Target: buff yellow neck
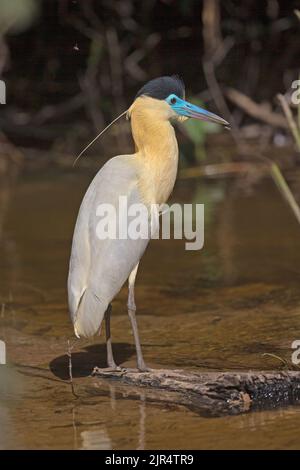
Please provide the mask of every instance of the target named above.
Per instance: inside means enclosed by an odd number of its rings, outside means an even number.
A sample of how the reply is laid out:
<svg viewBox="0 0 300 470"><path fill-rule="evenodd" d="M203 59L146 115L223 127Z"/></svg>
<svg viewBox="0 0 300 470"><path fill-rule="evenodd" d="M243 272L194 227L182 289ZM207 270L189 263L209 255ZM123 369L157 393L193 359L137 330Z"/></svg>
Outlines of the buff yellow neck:
<svg viewBox="0 0 300 470"><path fill-rule="evenodd" d="M176 179L178 164L178 146L173 126L169 123L170 119L177 116L166 102L162 100L158 100L148 97L138 97L127 112L131 119L132 132L136 150L135 156L139 166L139 188L143 199L146 204L161 204L166 202L173 189Z"/></svg>

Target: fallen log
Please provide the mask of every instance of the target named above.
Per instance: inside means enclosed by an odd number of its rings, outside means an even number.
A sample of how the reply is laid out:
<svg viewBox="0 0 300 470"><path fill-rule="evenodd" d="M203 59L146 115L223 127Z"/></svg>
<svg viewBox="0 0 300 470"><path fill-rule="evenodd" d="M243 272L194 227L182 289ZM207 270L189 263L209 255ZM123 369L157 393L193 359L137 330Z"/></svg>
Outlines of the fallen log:
<svg viewBox="0 0 300 470"><path fill-rule="evenodd" d="M96 367L93 372L93 376L117 380L122 384L140 387L151 392L155 391L155 399L163 402L167 401L174 404L184 405L197 410L201 413L216 416L226 414L237 414L260 408L266 408L295 403L300 400L300 372L294 371L281 371L227 372L193 372L181 370L152 369L146 372L140 372L134 369L126 369L119 371L104 371Z"/></svg>

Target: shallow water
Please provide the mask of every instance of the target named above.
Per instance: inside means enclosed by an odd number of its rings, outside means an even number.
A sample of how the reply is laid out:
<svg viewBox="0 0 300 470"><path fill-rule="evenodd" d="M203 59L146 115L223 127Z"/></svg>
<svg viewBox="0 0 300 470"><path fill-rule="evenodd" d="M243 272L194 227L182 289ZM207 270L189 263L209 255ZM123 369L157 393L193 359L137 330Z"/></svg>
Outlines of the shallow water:
<svg viewBox="0 0 300 470"><path fill-rule="evenodd" d="M150 399L147 390L130 388L108 380L98 380L88 376L95 365L105 364L105 350L102 337L92 341L74 340L66 303L66 279L71 237L80 200L91 178L89 174L48 172L27 175L20 180L9 196L5 219L2 227L0 255L0 338L6 342L8 366L0 366L0 448L93 448L97 449L168 448L178 449L207 448L300 448L299 428L300 408L296 406L252 412L237 416L209 418L187 408ZM291 362L291 342L300 338L300 267L300 230L291 213L270 181L264 180L251 187L245 180L179 182L173 196L173 201L205 203L205 247L200 252L184 251L184 241L152 241L142 261L137 280L136 295L141 336L146 362L154 367L183 368L203 370L223 370L276 369L282 367L279 360L263 353L275 354ZM126 288L115 299L113 306L112 331L116 358L119 363L133 366L135 359L133 341L126 312ZM68 382L67 339L72 341L72 356L75 391L79 398L74 397Z"/></svg>

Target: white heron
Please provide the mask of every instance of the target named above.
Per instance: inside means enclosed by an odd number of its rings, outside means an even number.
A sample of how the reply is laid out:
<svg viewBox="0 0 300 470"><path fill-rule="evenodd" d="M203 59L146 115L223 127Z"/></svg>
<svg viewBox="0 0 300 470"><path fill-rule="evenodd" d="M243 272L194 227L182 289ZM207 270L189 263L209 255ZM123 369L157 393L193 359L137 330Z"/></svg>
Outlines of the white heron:
<svg viewBox="0 0 300 470"><path fill-rule="evenodd" d="M130 120L136 152L131 155L120 155L108 160L95 176L84 197L80 208L74 232L70 262L68 281L68 292L69 308L76 336L90 337L99 333L103 318L105 318L108 369L120 370L114 360L112 349L110 329L111 302L128 278L129 289L127 305L135 342L137 357L137 366L140 371L147 370L142 353L137 324L134 291L135 281L139 263L151 238L134 240L130 238L99 239L96 232L98 220L97 209L101 204L110 204L118 210L119 196L126 196L129 208L132 204L142 203L149 208L153 204L161 205L166 202L173 189L177 174L178 160L178 147L174 129L170 122L174 119L184 120L190 117L229 126L227 122L216 115L185 101L185 89L182 80L175 76L165 76L151 80L140 89L126 114ZM149 226L152 219L149 215Z"/></svg>

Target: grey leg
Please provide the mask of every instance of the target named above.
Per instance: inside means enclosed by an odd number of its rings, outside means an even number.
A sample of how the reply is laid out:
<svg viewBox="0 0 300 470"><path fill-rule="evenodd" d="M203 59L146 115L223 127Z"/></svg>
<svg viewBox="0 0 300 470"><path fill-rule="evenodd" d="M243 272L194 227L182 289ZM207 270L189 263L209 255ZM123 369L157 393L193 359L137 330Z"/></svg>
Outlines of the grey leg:
<svg viewBox="0 0 300 470"><path fill-rule="evenodd" d="M93 373L104 373L102 374L119 371L117 372L122 372L122 368L116 365L113 355L111 338L110 325L110 319L112 307L110 303L104 315L105 323L106 337L107 359L107 367L105 368L94 367Z"/></svg>
<svg viewBox="0 0 300 470"><path fill-rule="evenodd" d="M114 360L112 348L111 336L110 327L110 319L112 307L110 303L105 313L105 321L106 337L107 357L107 364L109 368L113 369L117 369L117 366Z"/></svg>
<svg viewBox="0 0 300 470"><path fill-rule="evenodd" d="M149 370L146 365L143 358L141 346L139 336L137 323L136 318L136 308L134 296L134 290L135 280L138 268L138 264L131 273L128 280L128 285L129 289L128 296L128 313L131 323L133 333L135 342L137 357L137 366L140 371L145 371Z"/></svg>

